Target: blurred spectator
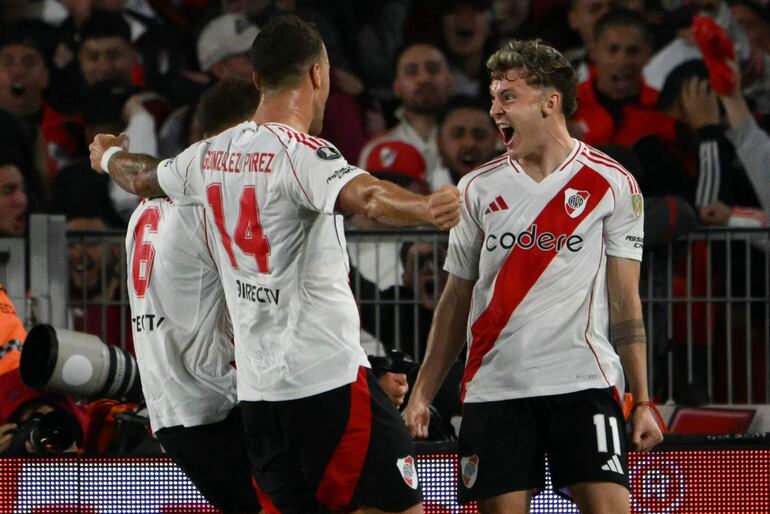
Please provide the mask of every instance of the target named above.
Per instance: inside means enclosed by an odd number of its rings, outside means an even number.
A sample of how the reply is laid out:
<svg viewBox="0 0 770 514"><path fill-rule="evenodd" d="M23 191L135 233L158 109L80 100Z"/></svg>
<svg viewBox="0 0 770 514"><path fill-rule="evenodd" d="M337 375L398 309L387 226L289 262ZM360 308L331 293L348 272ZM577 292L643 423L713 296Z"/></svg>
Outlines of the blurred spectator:
<svg viewBox="0 0 770 514"><path fill-rule="evenodd" d="M198 62L203 73L194 74L188 71L182 72L186 76L196 76L196 80L202 88L208 88L225 78L235 76L251 81L253 69L248 53L259 29L241 14L229 13L214 18L205 25L198 36L196 45ZM158 132L158 149L156 154L150 154L159 157L168 157L176 155L193 142L200 139L192 124L198 99L205 89L201 89L195 98L189 99L189 104L180 106L165 119ZM136 134L129 138L132 142Z"/></svg>
<svg viewBox="0 0 770 514"><path fill-rule="evenodd" d="M82 78L87 86L101 81L110 80L116 81L126 86L138 84L138 62L136 50L132 43L130 27L120 14L114 12L99 10L94 10L84 22L78 35L78 42L77 57Z"/></svg>
<svg viewBox="0 0 770 514"><path fill-rule="evenodd" d="M736 57L744 75L744 91L753 99L757 100L763 113L770 113L770 55L760 48L754 47L741 25L736 19L726 2L720 0L699 2L682 7L676 28L676 37L649 60L644 69L645 80L654 88L660 89L669 73L682 63L691 60L704 58L696 43L691 25L694 17L699 14L709 16L724 30L734 46Z"/></svg>
<svg viewBox="0 0 770 514"><path fill-rule="evenodd" d="M612 0L571 0L568 15L568 23L570 28L579 35L582 46L568 50L565 55L577 72L579 83L589 79L589 52L588 48L593 40L594 26L599 19L609 12L612 6Z"/></svg>
<svg viewBox="0 0 770 514"><path fill-rule="evenodd" d="M759 3L748 0L736 0L729 3L731 13L735 19L740 25L747 37L752 48L758 49L767 54L770 54L770 15L765 4L764 11Z"/></svg>
<svg viewBox="0 0 770 514"><path fill-rule="evenodd" d="M43 50L35 40L22 34L22 27L17 27L18 33L7 33L0 44L0 107L18 116L23 117L35 115L43 109L44 102L43 95L49 83L49 76L44 57Z"/></svg>
<svg viewBox="0 0 770 514"><path fill-rule="evenodd" d="M426 43L419 42L407 45L399 54L396 63L396 73L393 85L394 94L401 102L401 106L396 113L399 123L385 135L368 143L364 148L359 159L361 165L367 162L371 149L382 140L392 139L405 141L419 150L426 162L427 182L431 190L438 190L442 185L451 183L451 178L448 173L440 174L437 139L437 117L452 95L454 86L453 81L446 58L437 47Z"/></svg>
<svg viewBox="0 0 770 514"><path fill-rule="evenodd" d="M397 140L384 140L373 146L364 165L367 170L381 178L386 178L415 192L427 195L428 189L426 178L427 173L425 160L420 152L413 146L408 143Z"/></svg>
<svg viewBox="0 0 770 514"><path fill-rule="evenodd" d="M758 126L751 112L741 91L740 80L735 89L730 95L719 96L719 99L725 110L728 129L727 135L734 147L741 164L753 186L757 198L766 216L770 214L770 162L770 136ZM740 75L733 64L736 76L740 79Z"/></svg>
<svg viewBox="0 0 770 514"><path fill-rule="evenodd" d="M84 412L72 400L56 395L33 390L23 384L18 368L0 375L0 442L0 453L7 455L19 455L43 453L69 453L78 451L78 444L82 442L84 425L86 421ZM33 426L45 433L43 437L33 437L31 433ZM43 416L56 411L54 416Z"/></svg>
<svg viewBox="0 0 770 514"><path fill-rule="evenodd" d="M429 190L426 180L426 163L421 153L409 143L397 140L385 140L373 145L363 166L380 179L390 181L419 194L428 194ZM400 243L390 241L378 242L359 241L355 246L349 248L349 257L352 264L364 279L377 285L379 289L383 290L401 283L403 268L399 255ZM349 219L349 223L358 228L367 229L386 228L362 216L354 216Z"/></svg>
<svg viewBox="0 0 770 514"><path fill-rule="evenodd" d="M13 162L21 172L25 182L29 208L29 212L37 212L44 211L50 200L51 195L48 174L44 171L46 167L43 149L36 141L36 134L30 134L27 129L29 128L21 119L10 113L0 109L0 155L3 161Z"/></svg>
<svg viewBox="0 0 770 514"><path fill-rule="evenodd" d="M498 130L489 114L489 106L487 102L468 97L458 96L451 100L439 119L439 131L438 142L441 159L441 166L447 169L456 184L461 177L493 158L496 152Z"/></svg>
<svg viewBox="0 0 770 514"><path fill-rule="evenodd" d="M197 46L198 57L201 70L211 74L218 80L234 75L250 80L253 68L248 52L260 29L243 16L236 14L224 14L210 21L203 29L198 37Z"/></svg>
<svg viewBox="0 0 770 514"><path fill-rule="evenodd" d="M45 51L39 38L40 25L24 23L17 26L5 29L0 37L0 108L16 116L23 125L27 141L34 148L41 144L45 154L45 164L48 175L53 176L61 167L66 165L80 152L84 151L84 144L76 118L62 115L44 101L44 94L49 84L49 75L45 59Z"/></svg>
<svg viewBox="0 0 770 514"><path fill-rule="evenodd" d="M511 39L524 39L533 37L534 31L532 16L532 4L530 0L492 0L493 23L496 45L499 46Z"/></svg>
<svg viewBox="0 0 770 514"><path fill-rule="evenodd" d="M354 8L355 36L353 55L356 70L367 87L368 93L374 98L382 100L391 98L392 92L391 86L392 82L393 66L397 52L402 47L404 39L404 25L410 13L410 5L415 3L411 0L382 0L378 2L361 2L357 0L350 0L347 5Z"/></svg>
<svg viewBox="0 0 770 514"><path fill-rule="evenodd" d="M743 91L753 102L754 110L766 115L770 114L770 58L770 13L766 4L763 8L751 0L738 0L731 4L730 12L744 32L752 49L752 54L745 68L756 68L758 63L761 68L761 76ZM756 71L747 69L749 73L756 74Z"/></svg>
<svg viewBox="0 0 770 514"><path fill-rule="evenodd" d="M727 173L734 156L734 151L725 136L725 130L721 123L717 97L709 86L708 72L702 61L688 61L672 71L667 78L658 100L658 107L677 119L675 156L676 161L668 166L668 180L677 173L670 168L686 168L690 177L683 189L677 192L689 198L698 209L721 199L728 200L732 195L732 174ZM636 148L649 168L664 165L666 150L650 146L650 141L643 141Z"/></svg>
<svg viewBox="0 0 770 514"><path fill-rule="evenodd" d="M234 114L246 111L255 111L259 101L259 93L251 79L245 79L234 75L220 81L203 93L197 106L185 106L174 112L164 124L159 137L159 157L173 156L180 153L191 144L204 138L205 133L215 135L219 132L218 128L222 126L221 121L235 119ZM233 98L238 98L240 102L233 102Z"/></svg>
<svg viewBox="0 0 770 514"><path fill-rule="evenodd" d="M354 274L352 282L354 288L360 288L360 304L362 328L379 339L387 350L399 349L418 360L424 354L429 330L436 304L446 282L446 273L441 269L446 253L446 245L420 242L402 244L400 251L400 258L404 271L401 277L401 283L378 292L375 285ZM379 305L372 303L376 298Z"/></svg>
<svg viewBox="0 0 770 514"><path fill-rule="evenodd" d="M97 133L116 133L125 132L130 136L131 150L152 155L157 154L157 144L154 134L155 120L145 109L142 102L142 94L136 93L136 88L114 81L109 80L96 83L86 88L86 93L83 108L84 129L87 140L91 141ZM124 225L138 203L138 197L127 193L113 183L108 176L97 175L91 171L88 157L83 157L76 162L61 171L55 185L56 191L55 205L58 212L70 213L73 209L78 210L83 203L82 195L76 193L80 180L83 190L88 190L90 201L100 216L113 225ZM102 186L108 191L108 197L104 199ZM115 220L114 213L119 214L120 220ZM68 206L70 202L74 203L74 207Z"/></svg>
<svg viewBox="0 0 770 514"><path fill-rule="evenodd" d="M487 90L489 79L484 61L494 48L491 23L490 0L449 0L445 6L441 21L444 46L451 65L456 93L479 98L487 98Z"/></svg>
<svg viewBox="0 0 770 514"><path fill-rule="evenodd" d="M27 209L28 203L23 176L15 160L4 158L0 154L0 236L23 237L27 226Z"/></svg>
<svg viewBox="0 0 770 514"><path fill-rule="evenodd" d="M121 282L118 266L118 256L121 249L119 245L88 241L94 239L91 235L86 235L81 240L70 245L69 250L70 274L70 294L73 300L86 299L92 302L100 301L104 302L118 299ZM80 216L67 219L66 226L68 232L72 231L93 233L104 232L108 228L105 222L100 218L95 216L90 217ZM106 338L106 342L114 342L115 339Z"/></svg>
<svg viewBox="0 0 770 514"><path fill-rule="evenodd" d="M596 24L590 52L595 68L589 79L579 85L577 91L578 109L570 123L570 129L576 137L593 146L613 144L629 147L646 135L655 135L665 142L672 142L674 138L674 119L659 111L656 106L658 93L643 82L642 69L652 51L652 35L648 23L637 14L629 11L613 11L600 18Z"/></svg>
<svg viewBox="0 0 770 514"><path fill-rule="evenodd" d="M55 77L58 95L55 95L57 104L69 112L80 112L88 98L88 88L97 83L109 80L127 87L140 86L144 83L144 74L137 49L131 39L131 28L119 12L96 9L88 9L89 13L80 26L72 35L70 40L63 38L55 58L59 70ZM170 108L158 100L155 110L160 118L164 118ZM69 59L61 55L69 51L75 58Z"/></svg>
<svg viewBox="0 0 770 514"><path fill-rule="evenodd" d="M123 252L122 243L122 236L112 241L102 241L102 234L108 230L107 223L90 209L86 200L79 213L73 210L73 215L67 219L66 226L70 238L68 254L70 271L69 276L70 307L74 330L96 335L109 344L120 345L125 336L126 344L124 348L133 353L130 323L130 316L127 305L121 305L120 300L125 294L124 271L121 266Z"/></svg>
<svg viewBox="0 0 770 514"><path fill-rule="evenodd" d="M136 132L130 132L132 143L139 146L130 148L131 151L157 156L156 130L172 110L171 105L155 93L139 89L143 84L143 72L138 59L137 48L131 43L131 30L128 24L118 12L94 10L85 22L79 33L78 61L81 78L81 91L82 97L78 110L89 100L90 88L101 82L110 81L128 88L136 86L141 95L131 99L126 106L126 117L129 123L129 130L133 122L137 125Z"/></svg>

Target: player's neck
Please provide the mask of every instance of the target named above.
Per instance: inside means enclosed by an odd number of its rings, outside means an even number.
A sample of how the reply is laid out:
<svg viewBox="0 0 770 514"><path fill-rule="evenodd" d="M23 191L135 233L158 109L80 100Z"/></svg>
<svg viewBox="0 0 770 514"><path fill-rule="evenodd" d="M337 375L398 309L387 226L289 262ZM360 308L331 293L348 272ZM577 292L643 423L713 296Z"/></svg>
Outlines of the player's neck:
<svg viewBox="0 0 770 514"><path fill-rule="evenodd" d="M313 109L312 97L297 89L264 92L260 100L260 104L251 120L258 124L271 123L279 123L290 127L300 132L307 133L311 125Z"/></svg>
<svg viewBox="0 0 770 514"><path fill-rule="evenodd" d="M534 181L539 182L557 170L557 168L566 158L574 148L575 142L567 131L566 126L559 126L551 130L545 131L540 142L535 149L516 161L522 168Z"/></svg>

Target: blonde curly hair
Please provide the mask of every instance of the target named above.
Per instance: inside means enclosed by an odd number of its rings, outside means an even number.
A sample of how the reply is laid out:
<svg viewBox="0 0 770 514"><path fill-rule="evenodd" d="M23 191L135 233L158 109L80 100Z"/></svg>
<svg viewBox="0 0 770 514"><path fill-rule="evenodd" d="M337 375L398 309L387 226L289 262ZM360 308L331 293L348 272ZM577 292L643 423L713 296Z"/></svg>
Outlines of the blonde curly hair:
<svg viewBox="0 0 770 514"><path fill-rule="evenodd" d="M572 116L577 108L576 94L577 84L577 75L567 59L556 49L546 44L540 39L533 40L511 40L493 54L487 61L486 66L493 80L502 79L510 70L523 70L525 74L525 80L530 85L542 88L553 88L561 94L562 100L561 108L566 117Z"/></svg>

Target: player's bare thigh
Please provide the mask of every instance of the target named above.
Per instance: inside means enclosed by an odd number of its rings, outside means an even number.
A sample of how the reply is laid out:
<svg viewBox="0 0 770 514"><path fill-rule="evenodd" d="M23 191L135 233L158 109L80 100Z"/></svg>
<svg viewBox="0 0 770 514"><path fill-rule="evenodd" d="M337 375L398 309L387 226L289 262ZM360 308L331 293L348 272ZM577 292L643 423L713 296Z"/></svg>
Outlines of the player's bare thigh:
<svg viewBox="0 0 770 514"><path fill-rule="evenodd" d="M533 490L525 490L521 491L516 491L496 496L489 499L478 502L479 510L480 514L528 514L529 512L531 499L533 495Z"/></svg>
<svg viewBox="0 0 770 514"><path fill-rule="evenodd" d="M400 512L400 514L423 514L423 509L422 502L408 509ZM373 508L361 508L352 512L352 514L378 514L386 512L384 511Z"/></svg>
<svg viewBox="0 0 770 514"><path fill-rule="evenodd" d="M630 512L630 502L629 491L624 487L618 484L609 482L584 482L569 486L569 489L582 514L622 514Z"/></svg>

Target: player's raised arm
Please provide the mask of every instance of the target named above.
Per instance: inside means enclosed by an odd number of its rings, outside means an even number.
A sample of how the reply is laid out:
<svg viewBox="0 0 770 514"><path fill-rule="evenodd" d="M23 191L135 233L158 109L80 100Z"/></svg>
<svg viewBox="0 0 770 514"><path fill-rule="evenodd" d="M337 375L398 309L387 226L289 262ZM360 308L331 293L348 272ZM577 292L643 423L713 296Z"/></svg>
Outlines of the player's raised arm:
<svg viewBox="0 0 770 514"><path fill-rule="evenodd" d="M128 144L128 137L124 134L117 136L106 134L98 134L89 146L91 166L96 171L102 173L108 173L119 186L129 192L144 197L157 197L165 194L159 183L157 176L157 167L161 161L148 155L140 154L133 154L126 151Z"/></svg>
<svg viewBox="0 0 770 514"><path fill-rule="evenodd" d="M456 225L460 220L460 192L453 186L445 186L440 190L428 196L412 193L390 182L378 179L369 175L363 174L353 179L341 189L338 199L338 207L344 214L359 214L378 222L394 226L411 226L431 224L446 230Z"/></svg>

